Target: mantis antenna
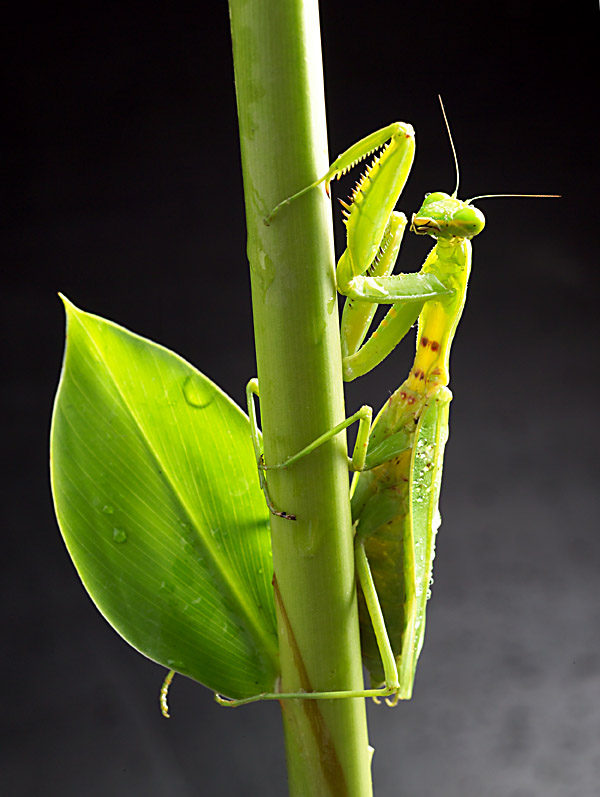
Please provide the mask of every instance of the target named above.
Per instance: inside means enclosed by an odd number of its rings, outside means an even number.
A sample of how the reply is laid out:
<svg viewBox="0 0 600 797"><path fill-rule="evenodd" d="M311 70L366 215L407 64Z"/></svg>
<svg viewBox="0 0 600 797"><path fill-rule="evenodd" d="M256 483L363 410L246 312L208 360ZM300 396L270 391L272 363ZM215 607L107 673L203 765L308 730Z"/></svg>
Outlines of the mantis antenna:
<svg viewBox="0 0 600 797"><path fill-rule="evenodd" d="M519 197L532 198L560 198L562 195L528 194L495 194L491 195L481 195L473 197L465 201L467 205L476 200L487 198Z"/></svg>
<svg viewBox="0 0 600 797"><path fill-rule="evenodd" d="M457 155L444 105L441 97L438 93L438 97L454 158L456 174L456 186L451 198L456 198L458 193L459 183L459 167ZM464 201L467 205L474 201L485 198L519 197L534 198L560 198L561 195L531 194L495 194L491 195L480 195Z"/></svg>
<svg viewBox="0 0 600 797"><path fill-rule="evenodd" d="M459 185L459 167L457 155L445 109L441 96L438 93L438 96L444 120L453 154L456 173L456 184L454 192L452 195L453 199L457 197Z"/></svg>
<svg viewBox="0 0 600 797"><path fill-rule="evenodd" d="M498 197L526 197L538 199L557 199L561 194L480 194L479 196L475 196L470 199L465 199L465 203L469 205L477 199L495 199ZM454 200L458 195L459 172L458 167L458 158L456 154L456 149L449 124L441 94L438 94L438 97L446 125L446 128L452 149L452 154L454 157L454 165L456 169L456 187L452 196Z"/></svg>

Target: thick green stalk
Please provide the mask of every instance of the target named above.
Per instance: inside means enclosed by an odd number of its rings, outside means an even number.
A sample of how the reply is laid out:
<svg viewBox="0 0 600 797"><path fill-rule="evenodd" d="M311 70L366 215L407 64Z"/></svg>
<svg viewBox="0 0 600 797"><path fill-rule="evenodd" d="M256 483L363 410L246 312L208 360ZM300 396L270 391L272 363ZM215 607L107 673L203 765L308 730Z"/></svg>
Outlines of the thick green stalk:
<svg viewBox="0 0 600 797"><path fill-rule="evenodd" d="M330 204L321 188L311 191L280 211L268 228L262 220L278 202L325 174L328 163L321 51L317 0L230 0L231 22L246 208L257 358L266 461L273 464L284 460L343 419L344 409ZM267 472L271 496L277 508L296 515L296 521L272 517L272 536L282 675L281 691L361 689L363 684L357 616L345 434L340 435L286 471ZM282 702L291 794L295 797L354 795L368 797L372 792L364 699L320 701L298 700Z"/></svg>

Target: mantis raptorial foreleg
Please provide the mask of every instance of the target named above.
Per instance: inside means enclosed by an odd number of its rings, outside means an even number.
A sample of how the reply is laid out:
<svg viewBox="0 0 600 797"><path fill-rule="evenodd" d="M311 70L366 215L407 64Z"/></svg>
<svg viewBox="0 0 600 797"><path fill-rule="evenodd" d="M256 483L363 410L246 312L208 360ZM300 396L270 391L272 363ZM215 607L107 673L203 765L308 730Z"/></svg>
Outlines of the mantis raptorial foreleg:
<svg viewBox="0 0 600 797"><path fill-rule="evenodd" d="M414 131L411 125L396 122L362 139L339 156L323 177L278 205L265 220L268 225L283 207L323 182L329 196L329 184L380 147L385 147L374 159L355 187L350 204L343 203L347 235L347 247L337 265L336 279L338 291L348 297L343 316L341 329L344 380L349 381L367 372L388 355L413 325L426 301L448 295L448 288L432 273L415 273L392 275L406 224L406 216L393 210L408 178L415 151ZM386 317L364 345L364 340L376 309L379 304L393 305Z"/></svg>
<svg viewBox="0 0 600 797"><path fill-rule="evenodd" d="M389 141L398 140L403 134L407 137L413 139L412 148L410 144L403 152L409 157L409 162L405 165L405 177L400 176L402 183L397 194L399 196L411 166L414 155L414 131L411 125L396 122L378 130L360 140L339 155L329 168L325 175L281 202L274 208L264 220L265 225L269 225L282 208L323 183L328 196L330 196L330 184L334 179L338 179L365 158L382 147ZM389 210L395 205L394 201Z"/></svg>

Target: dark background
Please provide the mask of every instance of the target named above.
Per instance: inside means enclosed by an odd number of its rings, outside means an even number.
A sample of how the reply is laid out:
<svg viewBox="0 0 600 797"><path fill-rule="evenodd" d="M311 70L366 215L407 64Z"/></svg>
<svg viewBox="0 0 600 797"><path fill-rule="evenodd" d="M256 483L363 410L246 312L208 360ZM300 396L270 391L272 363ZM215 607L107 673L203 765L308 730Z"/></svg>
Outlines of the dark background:
<svg viewBox="0 0 600 797"><path fill-rule="evenodd" d="M452 432L447 454L434 592L413 701L394 710L369 705L377 795L460 797L586 797L600 793L600 639L598 503L598 201L597 100L598 6L591 2L549 5L538 0L491 3L356 3L322 0L321 11L331 154L396 118L413 123L417 132L417 159L400 207L416 211L425 191L454 189L454 167L436 96L443 95L461 161L461 196L492 192L561 193L561 200L496 199L480 204L487 217L486 231L474 242L473 282L452 358ZM242 404L244 383L255 373L242 191L226 3L198 4L194 12L176 4L105 3L21 5L4 24L4 167L2 216L3 440L5 469L1 591L3 656L0 788L6 795L284 795L287 787L278 708L273 703L223 711L203 687L179 677L171 690L172 720L162 719L157 702L163 671L124 644L99 615L78 582L54 521L47 472L49 420L63 352L63 318L58 289L81 307L119 322L183 354ZM348 389L348 412L365 402L379 406L402 379L412 358L410 340L381 367ZM405 270L417 269L429 244L410 235L400 258Z"/></svg>

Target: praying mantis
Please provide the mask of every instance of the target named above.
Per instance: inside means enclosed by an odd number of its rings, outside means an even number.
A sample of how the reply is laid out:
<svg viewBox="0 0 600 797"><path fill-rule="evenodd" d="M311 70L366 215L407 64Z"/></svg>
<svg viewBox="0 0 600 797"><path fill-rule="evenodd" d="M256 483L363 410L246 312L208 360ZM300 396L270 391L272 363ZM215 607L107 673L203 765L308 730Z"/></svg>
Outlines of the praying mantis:
<svg viewBox="0 0 600 797"><path fill-rule="evenodd" d="M437 240L418 274L392 274L407 223L405 215L394 210L408 176L414 156L414 133L411 125L397 122L371 134L341 154L323 177L277 205L264 221L271 225L279 212L297 198L324 183L328 196L330 183L368 155L383 147L358 182L349 204L343 202L348 244L336 267L337 290L347 297L341 324L343 375L346 382L364 374L383 361L418 319L416 354L407 378L386 403L372 425L372 408L365 406L283 463L272 465L264 462L254 403L259 393L257 379L247 385L248 409L261 483L271 512L287 519L295 518L275 508L269 496L265 471L288 468L356 421L360 424L350 464L355 474L351 489L351 500L363 660L370 674L372 688L356 691L274 693L238 700L215 696L221 705L236 706L262 699L384 697L389 706L412 696L417 661L423 644L427 600L430 592L436 533L441 521L438 508L445 445L448 435L449 405L453 395L448 388L450 348L464 307L472 257L471 239L484 230L485 218L471 202L457 199L458 181L453 195L442 192L428 194L409 227L416 235L430 235ZM379 304L392 305L384 319L365 342Z"/></svg>

